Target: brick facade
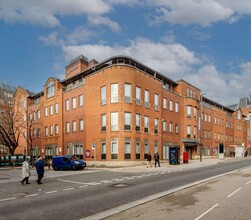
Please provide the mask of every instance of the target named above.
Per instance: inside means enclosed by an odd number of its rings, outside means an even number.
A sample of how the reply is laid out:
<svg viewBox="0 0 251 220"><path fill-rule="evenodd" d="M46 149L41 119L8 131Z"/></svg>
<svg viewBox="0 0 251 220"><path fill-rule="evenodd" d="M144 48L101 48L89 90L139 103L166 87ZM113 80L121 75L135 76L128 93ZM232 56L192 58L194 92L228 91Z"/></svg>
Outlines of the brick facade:
<svg viewBox="0 0 251 220"><path fill-rule="evenodd" d="M236 111L232 110L202 96L199 89L183 80L176 82L166 77L131 58L122 56L110 58L100 64L95 61L90 62L81 55L66 67L66 78L61 81L50 77L45 84L42 93L26 96L28 105L27 114L32 122L32 147L20 140L20 149L24 149L35 156L41 155L49 159L54 155L75 154L91 162L95 158L97 162L106 164L113 161L143 161L148 153L153 154L158 151L161 159L168 159L168 147L173 146L180 146L181 153L185 150L189 152L190 159L198 157L200 139L204 145L203 156L213 156L218 154L218 147L221 142L227 148L236 145L243 145L248 146L248 126L244 119L244 111L238 119ZM200 118L201 112L203 116L201 133L200 129ZM91 147L95 144L95 150ZM40 129L40 137L38 134Z"/></svg>

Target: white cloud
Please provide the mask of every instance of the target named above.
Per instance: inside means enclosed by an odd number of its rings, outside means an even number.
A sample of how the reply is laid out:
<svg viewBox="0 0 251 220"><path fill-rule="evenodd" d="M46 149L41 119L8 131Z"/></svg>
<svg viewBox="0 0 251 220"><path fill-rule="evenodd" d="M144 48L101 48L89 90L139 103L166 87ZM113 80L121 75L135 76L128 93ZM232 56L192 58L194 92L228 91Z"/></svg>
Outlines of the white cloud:
<svg viewBox="0 0 251 220"><path fill-rule="evenodd" d="M35 25L41 25L47 27L54 27L60 24L58 16L87 15L102 15L108 13L112 8L102 0L66 0L42 0L38 1L30 0L7 0L0 0L0 18L6 22L11 23L29 23Z"/></svg>
<svg viewBox="0 0 251 220"><path fill-rule="evenodd" d="M222 5L218 2L213 0L212 1L202 0L201 1L195 0L189 0L191 1L183 0L170 0L166 5L161 7L160 12L161 10L163 18L170 23L175 24L189 25L190 24L198 24L204 27L210 26L214 23L224 20L229 19L235 12L230 8L226 7Z"/></svg>
<svg viewBox="0 0 251 220"><path fill-rule="evenodd" d="M97 35L96 34L94 31L93 31L86 28L82 26L77 27L71 34L70 34L66 36L67 42L68 44L72 44L75 45L81 43L86 42L91 38Z"/></svg>
<svg viewBox="0 0 251 220"><path fill-rule="evenodd" d="M89 15L88 20L92 25L104 25L109 27L110 28L115 32L119 32L121 28L120 27L118 23L113 21L106 17L102 16L90 16Z"/></svg>
<svg viewBox="0 0 251 220"><path fill-rule="evenodd" d="M200 64L200 59L196 57L194 53L190 51L181 44L171 44L155 43L145 39L140 38L134 41L131 41L130 45L126 46L114 45L116 46L94 45L90 45L90 44L78 46L67 46L63 47L63 52L67 60L70 60L79 55L82 54L86 56L90 59L94 58L101 61L115 55L126 55L136 59L148 66L159 71L163 74L165 74L169 77L175 79L183 78L182 77L185 72L190 72L192 66Z"/></svg>
<svg viewBox="0 0 251 220"><path fill-rule="evenodd" d="M93 31L86 28L82 26L78 26L69 34L60 34L57 32L53 32L49 34L46 36L40 36L38 39L46 46L56 46L71 45L75 45L86 42L97 34Z"/></svg>
<svg viewBox="0 0 251 220"><path fill-rule="evenodd" d="M240 98L244 96L248 96L250 92L251 62L247 62L240 65L239 72L231 73L223 73L218 71L214 65L206 65L202 66L199 70L194 72L193 74L185 75L185 80L191 83L197 87L201 89L201 91L206 93L205 96L219 103L227 105L238 103Z"/></svg>
<svg viewBox="0 0 251 220"><path fill-rule="evenodd" d="M226 105L234 104L238 102L240 97L242 97L245 90L244 96L250 92L251 62L244 63L240 65L239 72L231 73L225 73L218 71L216 67L212 64L205 63L199 56L196 56L194 52L188 50L187 48L180 44L171 44L157 43L144 39L140 38L131 42L127 47L118 45L111 46L99 45L92 45L90 44L78 46L67 46L63 47L63 53L68 61L81 54L85 55L90 59L94 58L100 61L116 55L127 55L158 71L162 74L173 80L183 79L195 86L201 89L202 92L205 92L207 97L219 103Z"/></svg>
<svg viewBox="0 0 251 220"><path fill-rule="evenodd" d="M43 42L44 45L49 46L54 46L59 45L63 42L62 41L58 39L58 32L53 32L51 33L46 36L40 36L38 39L42 42Z"/></svg>

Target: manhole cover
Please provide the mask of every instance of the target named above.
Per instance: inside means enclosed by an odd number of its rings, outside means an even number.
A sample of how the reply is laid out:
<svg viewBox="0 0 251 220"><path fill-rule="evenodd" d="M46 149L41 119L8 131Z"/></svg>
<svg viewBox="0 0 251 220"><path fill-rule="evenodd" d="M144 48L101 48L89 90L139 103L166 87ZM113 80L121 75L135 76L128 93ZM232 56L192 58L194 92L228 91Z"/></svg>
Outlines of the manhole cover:
<svg viewBox="0 0 251 220"><path fill-rule="evenodd" d="M121 183L119 184L115 184L114 187L120 188L127 187L129 185Z"/></svg>

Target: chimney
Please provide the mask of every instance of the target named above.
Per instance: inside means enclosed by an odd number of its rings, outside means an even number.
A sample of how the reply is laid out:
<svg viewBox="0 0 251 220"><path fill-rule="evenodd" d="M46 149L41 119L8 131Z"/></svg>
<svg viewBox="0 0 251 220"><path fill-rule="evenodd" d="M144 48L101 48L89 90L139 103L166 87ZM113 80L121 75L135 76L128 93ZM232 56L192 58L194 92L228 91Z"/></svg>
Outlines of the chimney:
<svg viewBox="0 0 251 220"><path fill-rule="evenodd" d="M87 58L85 56L81 55L77 57L72 60L71 60L70 64L65 67L66 77L67 78L69 78L85 70L89 67L89 63Z"/></svg>

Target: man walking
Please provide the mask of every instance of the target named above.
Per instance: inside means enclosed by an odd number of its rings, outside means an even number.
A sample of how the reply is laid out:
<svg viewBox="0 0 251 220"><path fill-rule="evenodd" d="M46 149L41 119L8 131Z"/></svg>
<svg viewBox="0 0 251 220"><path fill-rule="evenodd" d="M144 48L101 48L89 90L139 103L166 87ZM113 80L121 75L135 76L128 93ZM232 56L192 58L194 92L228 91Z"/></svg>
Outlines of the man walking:
<svg viewBox="0 0 251 220"><path fill-rule="evenodd" d="M155 168L158 162L158 167L160 167L159 154L157 153L159 152L155 153L154 157L155 161Z"/></svg>
<svg viewBox="0 0 251 220"><path fill-rule="evenodd" d="M39 184L43 184L41 182L42 177L43 179L44 173L44 164L42 160L42 157L39 157L37 161L35 163L36 170L38 175L38 178L36 182Z"/></svg>
<svg viewBox="0 0 251 220"><path fill-rule="evenodd" d="M147 155L147 169L149 165L151 167L152 167L151 163L152 157L150 153Z"/></svg>

